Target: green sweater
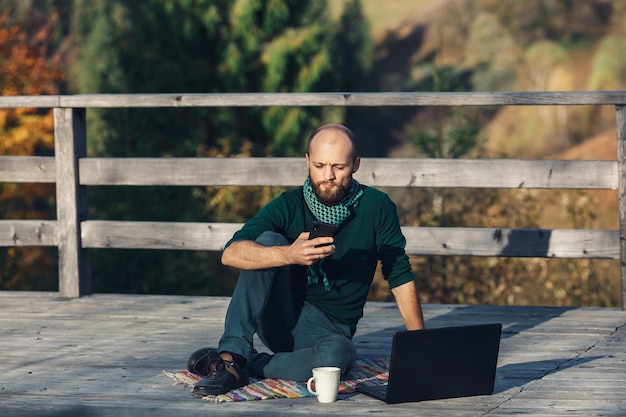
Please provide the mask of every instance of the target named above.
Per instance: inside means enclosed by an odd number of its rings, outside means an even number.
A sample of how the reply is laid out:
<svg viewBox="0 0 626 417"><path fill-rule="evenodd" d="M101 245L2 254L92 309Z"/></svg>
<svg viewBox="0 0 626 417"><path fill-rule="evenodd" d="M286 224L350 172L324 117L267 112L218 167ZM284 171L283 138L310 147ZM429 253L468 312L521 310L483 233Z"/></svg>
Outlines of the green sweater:
<svg viewBox="0 0 626 417"><path fill-rule="evenodd" d="M363 314L363 310L379 259L381 262L383 274L391 289L413 280L409 259L405 252L406 241L400 229L396 206L385 193L370 187L364 187L364 193L357 206L349 217L338 229L335 235L335 251L333 255L325 259L322 265L333 287L330 291L326 291L322 282L307 285L306 267L292 266L293 286L296 300L309 302L322 310L332 321L349 325L354 335L357 323ZM314 219L304 200L302 186L293 190L285 192L267 205L252 219L245 224L225 246L240 240L254 240L265 231L277 232L292 242L304 231L309 231Z"/></svg>

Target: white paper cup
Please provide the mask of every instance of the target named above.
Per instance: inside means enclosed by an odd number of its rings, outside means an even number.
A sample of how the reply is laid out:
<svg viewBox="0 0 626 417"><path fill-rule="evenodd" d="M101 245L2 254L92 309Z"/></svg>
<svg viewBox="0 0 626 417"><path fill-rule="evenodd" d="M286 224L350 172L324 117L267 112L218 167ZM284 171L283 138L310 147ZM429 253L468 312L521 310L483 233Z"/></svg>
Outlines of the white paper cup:
<svg viewBox="0 0 626 417"><path fill-rule="evenodd" d="M307 382L307 388L309 392L316 396L320 403L333 403L337 398L340 379L340 368L336 367L319 367L312 370L313 375ZM314 382L314 389L311 387Z"/></svg>

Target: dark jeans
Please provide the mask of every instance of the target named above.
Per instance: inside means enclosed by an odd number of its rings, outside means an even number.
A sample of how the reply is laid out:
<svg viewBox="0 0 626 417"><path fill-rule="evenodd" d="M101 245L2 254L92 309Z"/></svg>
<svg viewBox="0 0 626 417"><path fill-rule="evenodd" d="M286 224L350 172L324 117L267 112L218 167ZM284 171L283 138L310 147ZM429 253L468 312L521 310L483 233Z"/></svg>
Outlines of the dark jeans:
<svg viewBox="0 0 626 417"><path fill-rule="evenodd" d="M224 333L219 343L218 350L236 353L248 359L249 371L252 376L261 377L281 378L305 382L312 374L312 368L323 366L336 366L342 368L342 374L346 373L354 364L356 357L356 349L352 342L349 326L331 322L325 314L315 306L305 302L303 308L296 308L291 288L290 266L260 270L241 271L237 285L231 299L226 316ZM265 232L255 241L266 246L288 245L288 241L282 235L272 232ZM252 352L253 337L255 333L274 354Z"/></svg>

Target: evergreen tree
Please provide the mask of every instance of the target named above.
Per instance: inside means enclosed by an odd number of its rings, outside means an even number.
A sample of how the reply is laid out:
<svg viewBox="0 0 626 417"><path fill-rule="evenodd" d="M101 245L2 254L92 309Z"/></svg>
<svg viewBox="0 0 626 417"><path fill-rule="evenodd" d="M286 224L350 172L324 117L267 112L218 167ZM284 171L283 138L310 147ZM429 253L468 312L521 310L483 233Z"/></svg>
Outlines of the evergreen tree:
<svg viewBox="0 0 626 417"><path fill-rule="evenodd" d="M337 25L330 20L325 0L199 0L179 1L147 0L140 1L96 0L74 3L72 34L78 51L71 86L78 93L202 93L344 91L353 74L346 77L337 74L333 57ZM157 109L91 109L88 113L88 153L99 156L132 157L162 156L303 155L308 132L327 119L325 109L294 107L237 108ZM114 219L188 221L244 221L277 191L267 189L252 195L258 198L243 198L250 190L171 187L101 187L90 190L91 218ZM211 273L218 269L217 254L143 251L93 251L96 291L168 292L193 292L193 288L211 288ZM184 275L192 278L187 291L179 278ZM253 200L252 206L244 206L239 202Z"/></svg>

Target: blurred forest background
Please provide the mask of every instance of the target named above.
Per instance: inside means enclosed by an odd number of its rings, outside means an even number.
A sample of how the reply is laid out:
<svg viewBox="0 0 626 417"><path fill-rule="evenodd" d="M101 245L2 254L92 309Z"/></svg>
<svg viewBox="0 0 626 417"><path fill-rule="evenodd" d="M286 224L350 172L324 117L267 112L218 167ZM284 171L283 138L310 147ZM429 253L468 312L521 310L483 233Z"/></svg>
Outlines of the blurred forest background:
<svg viewBox="0 0 626 417"><path fill-rule="evenodd" d="M626 90L626 1L615 0L275 0L0 0L0 87L2 95L117 93L150 93L478 91ZM306 135L316 126L330 122L344 122L359 135L363 157L378 157L616 159L615 108L591 107L535 106L531 107L429 108L418 107L334 108L89 109L87 116L89 155L124 157L174 156L185 157L304 156ZM621 301L619 261L440 257L411 257L422 302L536 305L582 305L615 306ZM543 228L618 229L617 191L389 189L405 225ZM245 221L282 191L280 187L93 187L89 189L90 219L165 221ZM190 251L92 250L95 292L230 295L236 281L236 271L220 266L219 253ZM0 155L53 155L53 124L50 109L0 109ZM0 248L0 289L57 291L57 248ZM0 219L56 219L54 184L0 184ZM383 300L391 297L386 285L378 275L370 299Z"/></svg>

